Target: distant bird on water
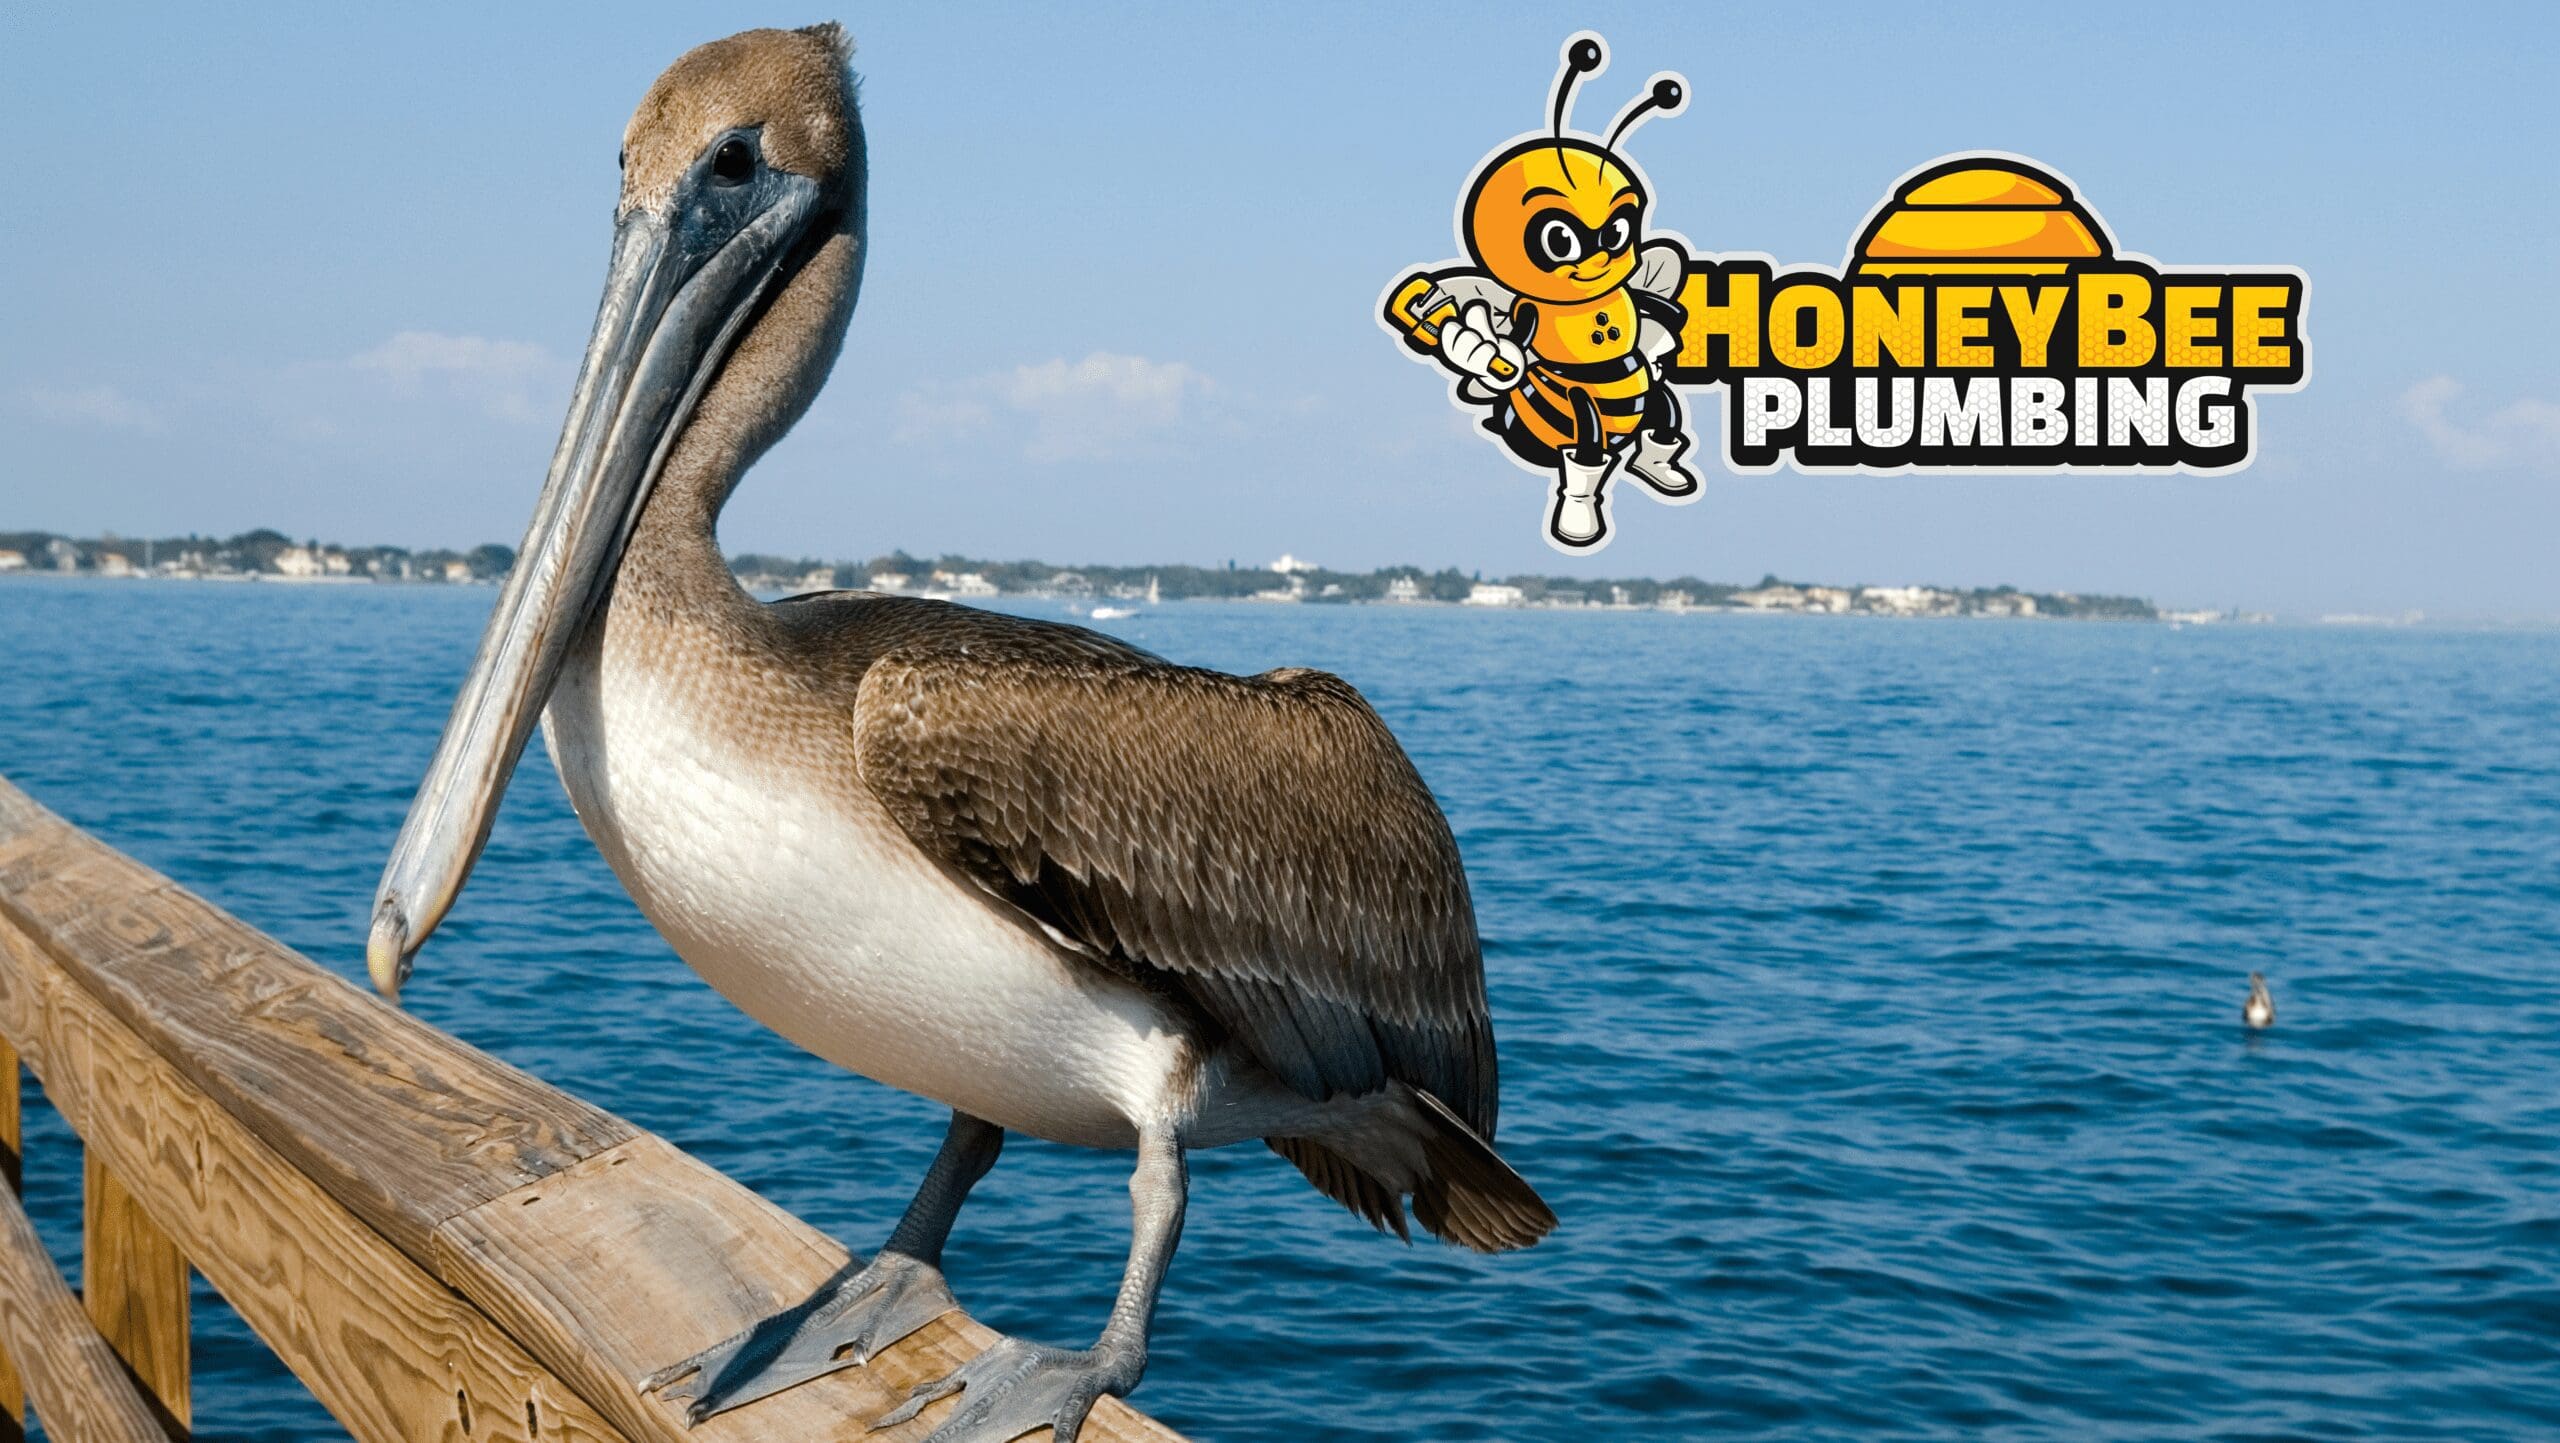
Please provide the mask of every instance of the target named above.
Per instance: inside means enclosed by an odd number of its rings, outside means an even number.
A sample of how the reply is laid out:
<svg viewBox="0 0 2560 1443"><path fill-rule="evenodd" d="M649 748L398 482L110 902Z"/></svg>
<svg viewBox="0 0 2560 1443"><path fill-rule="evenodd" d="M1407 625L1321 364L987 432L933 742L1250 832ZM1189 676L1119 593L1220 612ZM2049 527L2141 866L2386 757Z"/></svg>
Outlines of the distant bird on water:
<svg viewBox="0 0 2560 1443"><path fill-rule="evenodd" d="M649 1385L697 1420L870 1357L954 1306L938 1265L962 1200L996 1162L1006 1131L1135 1154L1132 1247L1117 1302L1094 1347L1070 1352L1007 1339L914 1395L884 1423L961 1393L930 1443L998 1443L1047 1426L1072 1443L1093 1403L1139 1382L1157 1293L1182 1227L1188 1150L1262 1139L1327 1195L1383 1230L1424 1229L1484 1252L1534 1244L1556 1219L1493 1148L1498 1078L1475 918L1453 835L1427 788L1377 714L1341 679L1299 668L1240 678L1176 665L1096 632L918 599L835 591L759 605L730 576L714 526L741 474L807 410L843 344L865 257L865 146L839 28L751 31L688 52L652 86L625 132L610 270L567 420L531 525L378 889L368 955L376 985L394 993L464 883L536 719L581 822L643 911L691 966L750 1015L821 1057L953 1109L942 1148L886 1246L848 1283L654 1376Z"/></svg>
<svg viewBox="0 0 2560 1443"><path fill-rule="evenodd" d="M2262 974L2253 971L2249 976L2250 992L2243 1009L2244 1023L2251 1029L2263 1029L2272 1025L2276 1016L2275 1004Z"/></svg>

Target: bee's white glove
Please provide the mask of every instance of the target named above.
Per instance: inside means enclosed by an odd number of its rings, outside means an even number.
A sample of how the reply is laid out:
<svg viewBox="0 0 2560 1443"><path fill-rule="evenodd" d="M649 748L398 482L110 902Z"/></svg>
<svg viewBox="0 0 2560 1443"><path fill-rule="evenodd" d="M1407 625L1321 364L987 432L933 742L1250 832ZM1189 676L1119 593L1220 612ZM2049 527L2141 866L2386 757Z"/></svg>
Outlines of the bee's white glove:
<svg viewBox="0 0 2560 1443"><path fill-rule="evenodd" d="M1526 356L1520 344L1495 334L1492 313L1484 302L1470 304L1440 330L1440 348L1445 362L1459 373L1495 391L1506 390L1518 385L1526 373Z"/></svg>

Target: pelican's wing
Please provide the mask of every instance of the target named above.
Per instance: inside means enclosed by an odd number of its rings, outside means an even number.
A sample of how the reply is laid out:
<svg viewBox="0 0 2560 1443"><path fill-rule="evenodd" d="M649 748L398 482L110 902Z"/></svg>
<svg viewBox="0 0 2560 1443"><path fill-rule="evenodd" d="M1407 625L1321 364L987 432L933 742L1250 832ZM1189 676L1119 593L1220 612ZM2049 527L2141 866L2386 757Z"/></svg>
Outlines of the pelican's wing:
<svg viewBox="0 0 2560 1443"><path fill-rule="evenodd" d="M1369 1092L1393 1078L1433 1093L1486 1139L1494 1133L1496 1071L1474 915L1454 839L1432 796L1382 721L1350 685L1323 672L1288 669L1246 679L1169 665L1142 654L1098 655L1061 632L1014 631L1003 643L913 640L879 657L862 678L856 710L861 779L918 845L1095 961L1186 998L1278 1077L1310 1099Z"/></svg>

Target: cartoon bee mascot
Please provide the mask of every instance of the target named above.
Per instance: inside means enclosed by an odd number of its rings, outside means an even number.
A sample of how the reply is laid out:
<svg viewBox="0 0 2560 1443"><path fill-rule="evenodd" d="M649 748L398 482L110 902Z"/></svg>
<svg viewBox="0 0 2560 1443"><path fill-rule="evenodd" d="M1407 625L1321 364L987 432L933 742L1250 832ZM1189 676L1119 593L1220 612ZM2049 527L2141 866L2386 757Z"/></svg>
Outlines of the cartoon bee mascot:
<svg viewBox="0 0 2560 1443"><path fill-rule="evenodd" d="M1616 145L1646 114L1680 112L1686 99L1683 79L1666 73L1618 116L1604 143L1568 133L1566 126L1576 82L1607 64L1599 37L1581 32L1567 41L1555 86L1550 132L1517 139L1482 162L1457 210L1457 236L1471 262L1407 277L1388 291L1384 319L1411 347L1456 373L1455 395L1462 407L1490 407L1484 425L1522 465L1557 479L1546 528L1552 543L1571 553L1595 549L1610 535L1605 484L1619 464L1666 503L1696 498L1700 480L1680 462L1691 444L1676 395L1659 374L1673 349L1685 315L1676 298L1688 260L1678 240L1643 238L1650 191L1634 165L1616 153Z"/></svg>

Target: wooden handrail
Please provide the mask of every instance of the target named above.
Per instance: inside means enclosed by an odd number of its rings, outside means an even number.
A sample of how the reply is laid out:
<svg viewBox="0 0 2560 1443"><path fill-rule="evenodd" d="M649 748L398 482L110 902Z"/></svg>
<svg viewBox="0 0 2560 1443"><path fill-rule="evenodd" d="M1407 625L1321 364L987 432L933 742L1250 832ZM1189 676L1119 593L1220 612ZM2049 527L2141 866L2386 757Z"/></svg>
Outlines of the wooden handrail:
<svg viewBox="0 0 2560 1443"><path fill-rule="evenodd" d="M874 1435L867 1426L912 1387L986 1347L997 1335L959 1313L938 1320L871 1363L791 1389L686 1430L672 1406L638 1391L638 1380L807 1295L849 1261L842 1246L674 1146L390 1007L85 834L0 780L0 1026L105 1172L357 1438L624 1439L666 1443L923 1437L950 1405ZM1093 1443L1179 1443L1164 1427L1108 1399L1084 1429Z"/></svg>

